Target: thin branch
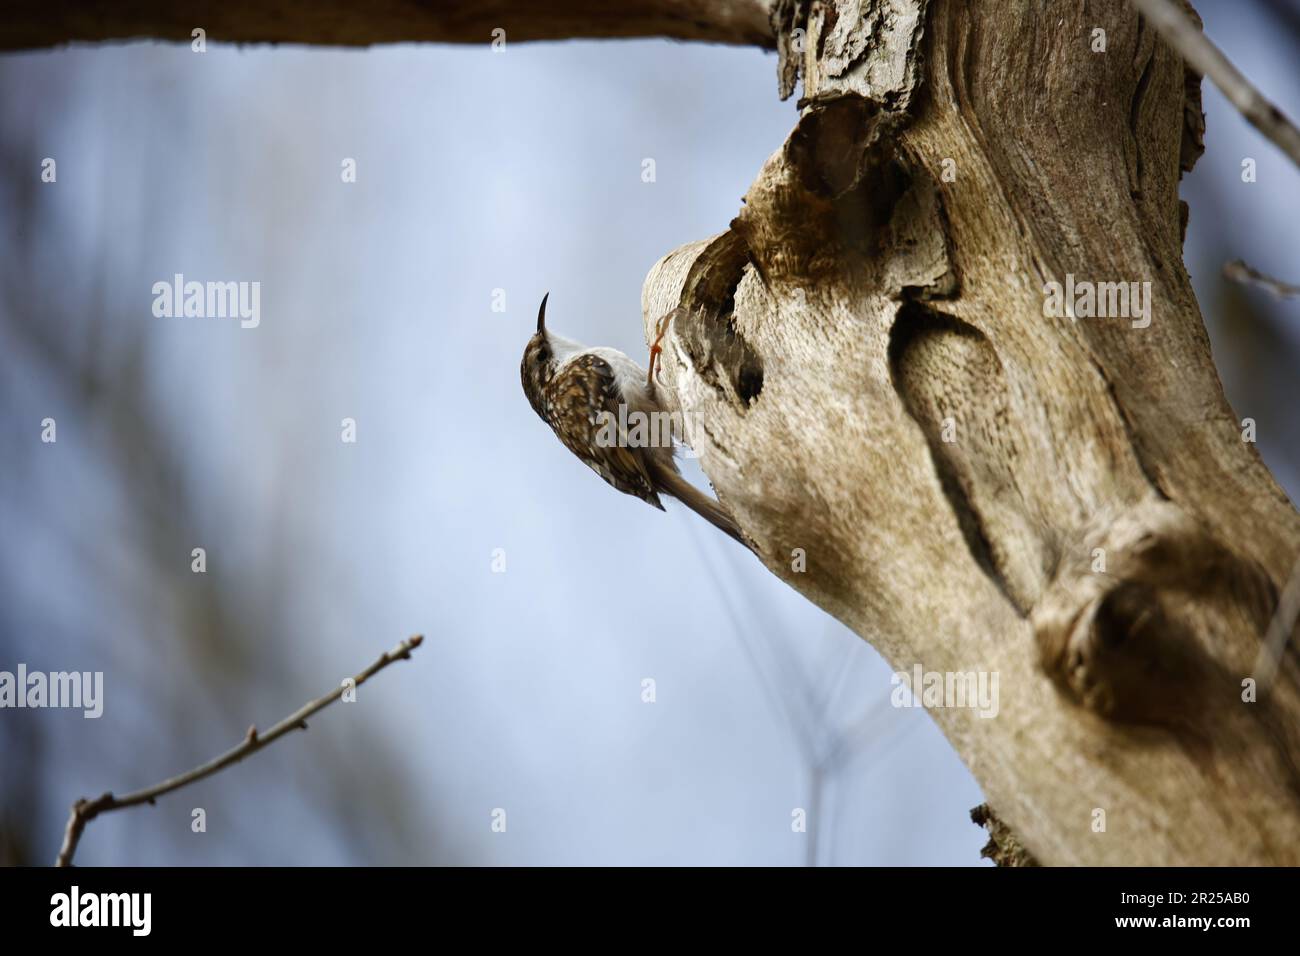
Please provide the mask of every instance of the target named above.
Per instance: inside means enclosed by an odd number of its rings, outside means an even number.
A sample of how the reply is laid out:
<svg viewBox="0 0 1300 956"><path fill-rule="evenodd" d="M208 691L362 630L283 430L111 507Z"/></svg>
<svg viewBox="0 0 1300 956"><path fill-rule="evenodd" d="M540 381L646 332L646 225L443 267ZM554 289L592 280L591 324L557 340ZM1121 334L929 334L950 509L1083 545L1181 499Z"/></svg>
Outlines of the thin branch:
<svg viewBox="0 0 1300 956"><path fill-rule="evenodd" d="M1189 16L1171 0L1129 0L1132 4L1181 56L1189 67L1212 81L1243 116L1300 166L1300 131L1288 118L1236 69L1219 48L1211 42Z"/></svg>
<svg viewBox="0 0 1300 956"><path fill-rule="evenodd" d="M212 775L273 743L277 739L295 730L307 730L306 720L342 696L349 687L346 683L311 701L260 735L255 726L250 727L245 739L238 745L208 762L153 786L117 798L108 792L93 800L80 799L73 805L55 866L70 866L86 824L100 814L146 803L153 805L157 798ZM409 658L412 651L422 643L423 636L414 635L379 657L374 663L352 678L352 687L356 688L393 662Z"/></svg>
<svg viewBox="0 0 1300 956"><path fill-rule="evenodd" d="M1291 284L1275 278L1259 271L1248 265L1242 260L1238 259L1225 263L1223 270L1223 275L1230 280L1240 283L1259 285L1279 297L1291 297L1300 295L1300 285Z"/></svg>

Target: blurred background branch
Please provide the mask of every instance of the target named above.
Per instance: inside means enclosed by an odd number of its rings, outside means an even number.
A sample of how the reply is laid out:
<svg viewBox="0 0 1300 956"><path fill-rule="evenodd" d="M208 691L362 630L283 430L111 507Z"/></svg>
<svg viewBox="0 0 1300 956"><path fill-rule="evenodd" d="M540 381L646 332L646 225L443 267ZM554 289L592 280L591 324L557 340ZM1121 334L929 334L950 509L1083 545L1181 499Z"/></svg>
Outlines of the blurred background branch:
<svg viewBox="0 0 1300 956"><path fill-rule="evenodd" d="M1259 271L1238 258L1224 264L1223 273L1225 277L1235 282L1253 284L1261 287L1271 292L1278 297L1289 297L1300 295L1300 286L1282 281Z"/></svg>
<svg viewBox="0 0 1300 956"><path fill-rule="evenodd" d="M150 38L191 42L191 30L202 27L212 42L325 44L355 46L403 42L489 43L495 30L508 31L508 41L661 36L680 39L774 47L767 0L513 0L468 4L458 0L426 0L418 5L391 1L361 4L338 0L226 0L218 5L194 0L162 0L88 8L84 2L66 0L38 3L28 1L9 4L0 49L28 49L70 42Z"/></svg>

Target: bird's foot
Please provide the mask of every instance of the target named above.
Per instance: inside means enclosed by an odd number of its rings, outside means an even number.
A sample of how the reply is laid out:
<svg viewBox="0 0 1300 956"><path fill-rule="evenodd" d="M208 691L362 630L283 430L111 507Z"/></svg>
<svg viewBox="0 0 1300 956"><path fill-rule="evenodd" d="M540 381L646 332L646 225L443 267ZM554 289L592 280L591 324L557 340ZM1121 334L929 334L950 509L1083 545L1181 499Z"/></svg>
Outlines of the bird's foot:
<svg viewBox="0 0 1300 956"><path fill-rule="evenodd" d="M656 383L655 373L659 355L663 352L661 342L666 334L672 319L679 310L675 309L659 318L656 325L656 336L650 348L649 365L647 376L647 387L653 387Z"/></svg>

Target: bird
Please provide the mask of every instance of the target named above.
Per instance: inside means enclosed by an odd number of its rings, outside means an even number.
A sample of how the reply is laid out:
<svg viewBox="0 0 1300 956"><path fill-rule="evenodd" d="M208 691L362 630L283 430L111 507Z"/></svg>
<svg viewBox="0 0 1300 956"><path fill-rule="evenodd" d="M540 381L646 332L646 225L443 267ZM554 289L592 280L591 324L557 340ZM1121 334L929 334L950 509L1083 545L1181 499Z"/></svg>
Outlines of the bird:
<svg viewBox="0 0 1300 956"><path fill-rule="evenodd" d="M717 502L686 481L675 464L672 433L655 425L673 419L660 401L654 375L655 360L672 313L661 318L648 373L627 355L613 348L584 346L547 329L545 321L549 291L540 302L536 330L525 347L521 365L521 384L531 407L568 449L613 487L665 511L660 495L673 497L744 546L752 549L727 511ZM636 426L650 422L650 428Z"/></svg>

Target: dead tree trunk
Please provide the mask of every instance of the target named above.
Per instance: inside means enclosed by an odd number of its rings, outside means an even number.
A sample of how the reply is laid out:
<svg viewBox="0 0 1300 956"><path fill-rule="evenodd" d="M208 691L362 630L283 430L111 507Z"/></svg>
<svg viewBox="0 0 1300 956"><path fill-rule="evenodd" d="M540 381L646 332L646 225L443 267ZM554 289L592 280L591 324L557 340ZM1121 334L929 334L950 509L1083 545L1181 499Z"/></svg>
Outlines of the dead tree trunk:
<svg viewBox="0 0 1300 956"><path fill-rule="evenodd" d="M993 720L965 708L933 711L1001 817L1042 863L1300 863L1300 698L1294 652L1253 702L1250 682L1268 625L1300 549L1300 520L1255 453L1223 395L1180 250L1187 211L1178 198L1178 179L1200 154L1199 82L1126 4L886 2L782 3L778 22L786 90L798 66L806 84L798 126L763 168L727 232L673 252L652 268L643 294L646 322L680 303L692 311L673 326L664 371L707 475L774 572L872 642L898 670L998 673L1001 708ZM1067 294L1093 283L1116 316L1098 317L1073 295L1054 317L1050 282Z"/></svg>
<svg viewBox="0 0 1300 956"><path fill-rule="evenodd" d="M1177 185L1201 151L1199 81L1124 1L776 0L767 32L760 2L645 2L625 5L626 28L582 29L579 2L524 5L514 34L508 3L440 28L438 3L406 39L462 39L498 24L515 36L656 34L778 45L784 95L802 72L804 93L795 130L764 166L726 232L668 253L649 273L642 296L648 339L659 316L683 305L665 341L662 384L715 488L773 572L866 638L900 671L997 673L1001 698L995 719L961 707L932 712L1020 843L1044 864L1300 864L1300 663L1291 644L1271 672L1257 672L1265 637L1300 553L1300 517L1267 471L1223 395L1181 252L1187 215ZM275 34L246 30L239 38L372 43L321 33L320 5L281 5ZM142 32L164 36L187 16L165 4L168 30L149 26L150 4L137 4L130 27L89 31L96 38ZM71 38L43 6L42 43Z"/></svg>

